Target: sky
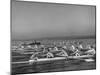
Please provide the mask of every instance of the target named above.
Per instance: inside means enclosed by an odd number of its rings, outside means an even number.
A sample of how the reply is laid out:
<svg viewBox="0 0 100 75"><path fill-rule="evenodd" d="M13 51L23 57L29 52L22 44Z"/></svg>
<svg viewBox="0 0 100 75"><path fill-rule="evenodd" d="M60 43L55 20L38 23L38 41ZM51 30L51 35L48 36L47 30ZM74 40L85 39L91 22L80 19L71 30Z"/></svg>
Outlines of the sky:
<svg viewBox="0 0 100 75"><path fill-rule="evenodd" d="M95 36L95 6L88 6L78 5L62 4L44 3L32 2L28 2L12 1L11 16L11 23L12 39L15 40L21 40L38 39L44 38L63 37L69 37L90 36Z"/></svg>

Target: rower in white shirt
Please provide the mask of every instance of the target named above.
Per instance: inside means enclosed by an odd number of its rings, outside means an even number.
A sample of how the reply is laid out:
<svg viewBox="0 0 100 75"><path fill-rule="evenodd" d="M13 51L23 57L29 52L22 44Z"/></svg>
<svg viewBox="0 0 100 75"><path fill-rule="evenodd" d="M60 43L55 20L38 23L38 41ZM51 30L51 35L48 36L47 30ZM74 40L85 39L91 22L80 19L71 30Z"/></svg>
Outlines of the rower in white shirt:
<svg viewBox="0 0 100 75"><path fill-rule="evenodd" d="M69 48L73 51L75 50L75 46L73 45Z"/></svg>
<svg viewBox="0 0 100 75"><path fill-rule="evenodd" d="M53 53L49 52L47 54L47 58L53 58L54 57Z"/></svg>
<svg viewBox="0 0 100 75"><path fill-rule="evenodd" d="M86 46L87 49L91 49L91 46L89 45Z"/></svg>
<svg viewBox="0 0 100 75"><path fill-rule="evenodd" d="M38 47L39 46L35 45L34 48L37 49Z"/></svg>
<svg viewBox="0 0 100 75"><path fill-rule="evenodd" d="M58 49L55 45L54 50L57 51L58 51Z"/></svg>
<svg viewBox="0 0 100 75"><path fill-rule="evenodd" d="M87 53L89 55L95 55L96 53L95 49L94 48L90 46L88 51L84 52Z"/></svg>
<svg viewBox="0 0 100 75"><path fill-rule="evenodd" d="M78 47L79 49L83 49L83 47L81 43Z"/></svg>
<svg viewBox="0 0 100 75"><path fill-rule="evenodd" d="M63 48L66 49L68 48L64 45Z"/></svg>
<svg viewBox="0 0 100 75"><path fill-rule="evenodd" d="M38 56L37 58L38 52L35 53L32 53L34 54L30 57L29 64L32 64L38 60Z"/></svg>
<svg viewBox="0 0 100 75"><path fill-rule="evenodd" d="M72 55L79 56L80 56L80 52L78 48L79 47L76 47L72 54Z"/></svg>
<svg viewBox="0 0 100 75"><path fill-rule="evenodd" d="M63 49L62 49L57 53L56 54L56 55L61 56L68 56L68 53Z"/></svg>

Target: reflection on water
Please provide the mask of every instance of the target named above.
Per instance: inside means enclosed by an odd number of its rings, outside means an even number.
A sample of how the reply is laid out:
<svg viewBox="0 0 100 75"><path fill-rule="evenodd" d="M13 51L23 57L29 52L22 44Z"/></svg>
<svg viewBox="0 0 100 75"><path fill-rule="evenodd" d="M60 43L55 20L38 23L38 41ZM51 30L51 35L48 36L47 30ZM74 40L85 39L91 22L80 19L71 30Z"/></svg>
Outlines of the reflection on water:
<svg viewBox="0 0 100 75"><path fill-rule="evenodd" d="M25 63L22 67L22 65L18 67L19 66L14 67L14 69L12 69L12 72L15 73L35 73L48 72L63 71L79 70L84 70L95 69L96 67L94 66L96 66L95 62L86 62L78 60L72 60L68 61L62 60L64 61L59 60L61 61L54 61L46 63L43 63L39 62L41 63L36 63L32 65L26 64Z"/></svg>

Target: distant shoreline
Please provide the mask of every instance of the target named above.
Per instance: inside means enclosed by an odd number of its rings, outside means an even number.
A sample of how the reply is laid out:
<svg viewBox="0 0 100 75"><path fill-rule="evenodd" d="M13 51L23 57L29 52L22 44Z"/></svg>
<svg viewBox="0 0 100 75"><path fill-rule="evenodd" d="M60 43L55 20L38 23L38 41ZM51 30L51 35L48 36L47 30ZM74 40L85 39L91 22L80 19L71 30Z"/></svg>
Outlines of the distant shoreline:
<svg viewBox="0 0 100 75"><path fill-rule="evenodd" d="M39 41L46 40L72 40L77 39L75 40L80 39L96 39L96 36L83 37L82 36L80 37L59 37L49 38L45 38L35 39L23 40L10 40L13 41L28 41L35 40Z"/></svg>

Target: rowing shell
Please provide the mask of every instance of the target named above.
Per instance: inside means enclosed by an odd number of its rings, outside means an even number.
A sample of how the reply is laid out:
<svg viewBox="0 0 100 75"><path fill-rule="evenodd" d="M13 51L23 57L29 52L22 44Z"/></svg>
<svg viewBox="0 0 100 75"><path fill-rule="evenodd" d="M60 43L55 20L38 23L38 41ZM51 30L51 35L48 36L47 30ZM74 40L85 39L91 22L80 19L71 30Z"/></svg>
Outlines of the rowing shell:
<svg viewBox="0 0 100 75"><path fill-rule="evenodd" d="M74 56L62 57L49 58L43 58L35 60L24 61L18 62L11 62L11 64L19 64L32 63L42 62L51 61L61 60L74 59L82 60L83 58L83 60L86 59L94 57L93 55L86 55L82 56Z"/></svg>

